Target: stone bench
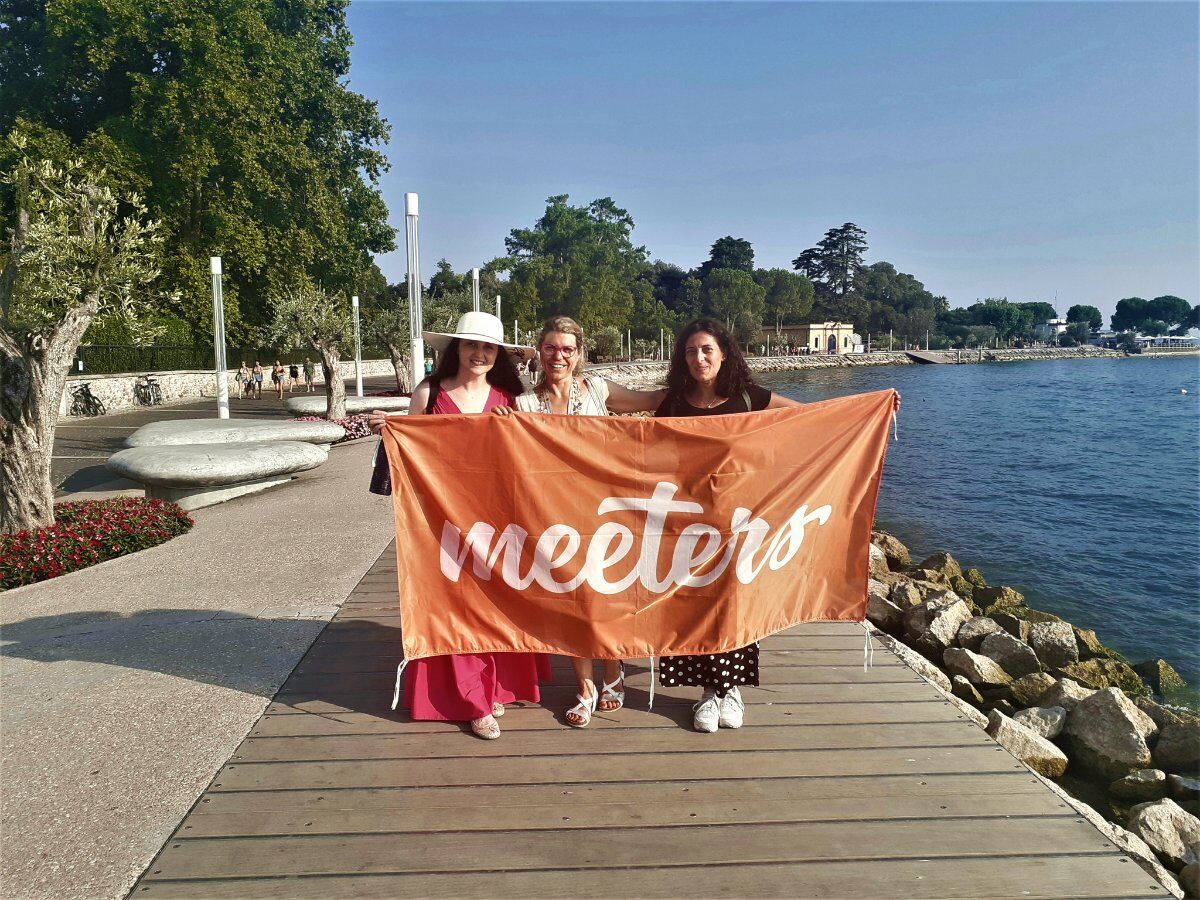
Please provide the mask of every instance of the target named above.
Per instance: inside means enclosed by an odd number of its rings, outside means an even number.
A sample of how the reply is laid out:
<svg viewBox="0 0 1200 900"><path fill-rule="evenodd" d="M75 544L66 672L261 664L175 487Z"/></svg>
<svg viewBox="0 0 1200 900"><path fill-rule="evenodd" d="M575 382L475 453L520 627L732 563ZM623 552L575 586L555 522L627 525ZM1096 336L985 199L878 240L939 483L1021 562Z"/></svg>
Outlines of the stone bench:
<svg viewBox="0 0 1200 900"><path fill-rule="evenodd" d="M327 460L328 451L314 444L296 441L207 444L188 444L133 447L116 453L107 460L106 467L116 475L144 485L146 497L173 501L186 510L197 509L286 482L297 473L315 468Z"/></svg>
<svg viewBox="0 0 1200 900"><path fill-rule="evenodd" d="M127 447L142 447L208 444L212 445L257 442L298 442L314 444L328 451L331 444L345 437L345 430L339 425L329 422L291 422L282 420L230 419L197 419L193 420L172 420L153 422L142 427L124 440Z"/></svg>
<svg viewBox="0 0 1200 900"><path fill-rule="evenodd" d="M410 399L406 397L367 396L362 398L348 396L345 401L347 415L368 413L376 409L392 412L408 411ZM322 416L326 415L327 403L325 396L310 395L306 396L288 398L284 402L285 409L294 415L301 416L311 415Z"/></svg>

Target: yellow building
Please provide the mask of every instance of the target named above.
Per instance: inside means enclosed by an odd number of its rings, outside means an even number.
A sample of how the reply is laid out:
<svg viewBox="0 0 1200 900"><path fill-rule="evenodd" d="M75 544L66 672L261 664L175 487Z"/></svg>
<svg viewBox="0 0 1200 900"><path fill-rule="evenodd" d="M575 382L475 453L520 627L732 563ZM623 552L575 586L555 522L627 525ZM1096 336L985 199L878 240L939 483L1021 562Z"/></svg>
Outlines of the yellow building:
<svg viewBox="0 0 1200 900"><path fill-rule="evenodd" d="M782 339L791 345L805 348L805 352L812 354L847 354L855 351L856 338L851 324L832 322L783 325L778 332L773 328L764 328L762 334L763 340L769 335L773 340Z"/></svg>

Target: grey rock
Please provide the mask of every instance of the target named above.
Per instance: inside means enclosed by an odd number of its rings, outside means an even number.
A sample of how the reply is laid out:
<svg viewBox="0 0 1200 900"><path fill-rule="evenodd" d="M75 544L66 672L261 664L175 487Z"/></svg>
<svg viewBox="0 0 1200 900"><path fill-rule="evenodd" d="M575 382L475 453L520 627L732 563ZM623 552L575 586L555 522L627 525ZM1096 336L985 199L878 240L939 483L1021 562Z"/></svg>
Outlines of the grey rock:
<svg viewBox="0 0 1200 900"><path fill-rule="evenodd" d="M1087 688L1068 678L1060 678L1038 698L1037 706L1059 706L1065 708L1069 714L1079 702L1096 693L1093 689Z"/></svg>
<svg viewBox="0 0 1200 900"><path fill-rule="evenodd" d="M1160 658L1139 663L1133 666L1134 671L1144 680L1154 693L1161 695L1169 694L1186 687L1186 682L1170 664Z"/></svg>
<svg viewBox="0 0 1200 900"><path fill-rule="evenodd" d="M1122 778L1133 771L1151 767L1152 760L1147 738L1158 731L1151 719L1139 710L1118 688L1108 688L1080 701L1070 712L1064 732L1072 758L1083 767L1111 781Z"/></svg>
<svg viewBox="0 0 1200 900"><path fill-rule="evenodd" d="M1200 864L1192 864L1183 867L1178 874L1178 877L1180 885L1188 897L1200 897Z"/></svg>
<svg viewBox="0 0 1200 900"><path fill-rule="evenodd" d="M1200 778L1171 774L1166 776L1167 790L1171 797L1179 801L1191 801L1200 800Z"/></svg>
<svg viewBox="0 0 1200 900"><path fill-rule="evenodd" d="M1113 782L1109 786L1110 793L1119 798L1136 802L1143 802L1161 799L1167 795L1167 776L1163 771L1156 769L1142 769L1133 771L1124 777Z"/></svg>
<svg viewBox="0 0 1200 900"><path fill-rule="evenodd" d="M1027 641L1030 631L1030 623L1011 614L1000 612L991 612L988 616L1010 634L1020 640Z"/></svg>
<svg viewBox="0 0 1200 900"><path fill-rule="evenodd" d="M891 571L898 572L908 568L911 564L911 558L908 548L895 537L885 532L875 531L872 535L872 543L876 544L884 553Z"/></svg>
<svg viewBox="0 0 1200 900"><path fill-rule="evenodd" d="M175 445L294 441L323 445L328 445L345 437L345 430L339 425L329 422L301 422L266 419L189 419L185 420L163 420L144 425L124 440L127 447L141 447Z"/></svg>
<svg viewBox="0 0 1200 900"><path fill-rule="evenodd" d="M952 694L960 699L977 706L981 706L984 702L982 697L979 692L967 679L960 675L953 675L951 678L951 690Z"/></svg>
<svg viewBox="0 0 1200 900"><path fill-rule="evenodd" d="M1184 718L1176 715L1177 721L1168 723L1162 727L1154 750L1155 764L1169 772L1192 774L1200 774L1200 718Z"/></svg>
<svg viewBox="0 0 1200 900"><path fill-rule="evenodd" d="M1041 697L1055 684L1055 679L1046 673L1036 672L1022 677L1013 681L1008 687L1008 695L1019 709L1031 707L1051 706L1055 705L1041 702Z"/></svg>
<svg viewBox="0 0 1200 900"><path fill-rule="evenodd" d="M870 577L876 579L887 577L890 572L885 554L879 547L874 544L869 544L869 567Z"/></svg>
<svg viewBox="0 0 1200 900"><path fill-rule="evenodd" d="M921 591L911 580L905 579L894 582L889 599L904 611L919 605L924 601L924 596Z"/></svg>
<svg viewBox="0 0 1200 900"><path fill-rule="evenodd" d="M901 641L892 637L884 635L879 635L880 641L899 657L903 663L947 694L951 694L951 685L950 680L945 673L922 656L911 649Z"/></svg>
<svg viewBox="0 0 1200 900"><path fill-rule="evenodd" d="M904 630L917 650L936 657L952 644L959 628L972 615L969 606L952 592L935 598L926 600L923 604L906 612L904 618Z"/></svg>
<svg viewBox="0 0 1200 900"><path fill-rule="evenodd" d="M948 553L942 552L931 555L917 565L916 568L936 571L941 573L944 578L949 578L962 575L962 569L955 559Z"/></svg>
<svg viewBox="0 0 1200 900"><path fill-rule="evenodd" d="M951 647L944 651L943 660L945 667L952 675L957 674L978 687L998 687L1009 683L1012 679L999 665L989 658L962 648Z"/></svg>
<svg viewBox="0 0 1200 900"><path fill-rule="evenodd" d="M367 396L363 398L348 396L345 401L347 415L367 413L377 409L389 412L407 411L410 404L409 398L397 397ZM325 416L328 403L324 395L314 395L289 398L284 401L284 408L296 416L312 415Z"/></svg>
<svg viewBox="0 0 1200 900"><path fill-rule="evenodd" d="M1171 869L1177 871L1188 865L1200 864L1200 819L1185 811L1169 798L1136 805L1130 809L1128 828L1148 844Z"/></svg>
<svg viewBox="0 0 1200 900"><path fill-rule="evenodd" d="M327 452L314 444L294 442L254 442L234 444L202 444L132 448L120 451L109 458L105 466L115 474L140 483L173 487L223 485L304 471L317 467L327 459Z"/></svg>
<svg viewBox="0 0 1200 900"><path fill-rule="evenodd" d="M1067 715L1066 710L1061 707L1033 707L1019 711L1013 716L1013 720L1046 739L1051 740L1058 737L1065 725Z"/></svg>
<svg viewBox="0 0 1200 900"><path fill-rule="evenodd" d="M1094 631L1074 628L1074 632L1079 653L1079 658L1083 660L1095 658L1107 658L1109 654L1108 649L1102 644Z"/></svg>
<svg viewBox="0 0 1200 900"><path fill-rule="evenodd" d="M978 653L992 659L1014 679L1039 671L1040 667L1038 657L1030 646L1006 633L1001 632L987 635L981 643Z"/></svg>
<svg viewBox="0 0 1200 900"><path fill-rule="evenodd" d="M1068 763L1068 758L1059 748L1045 738L1019 723L997 711L993 710L988 717L987 731L998 743L1031 768L1047 777L1059 777L1065 773Z"/></svg>
<svg viewBox="0 0 1200 900"><path fill-rule="evenodd" d="M974 652L979 652L979 646L987 635L1004 631L1000 625L990 618L977 616L969 619L960 627L956 637L956 642L959 646Z"/></svg>
<svg viewBox="0 0 1200 900"><path fill-rule="evenodd" d="M1077 662L1079 658L1078 648L1072 626L1067 622L1036 623L1030 627L1029 642L1039 660L1049 668L1056 669Z"/></svg>
<svg viewBox="0 0 1200 900"><path fill-rule="evenodd" d="M1014 589L1006 586L999 586L995 587L980 587L975 592L974 597L980 605L998 603L1013 606L1024 605L1025 601L1024 596Z"/></svg>
<svg viewBox="0 0 1200 900"><path fill-rule="evenodd" d="M903 619L903 611L887 598L887 586L872 579L869 584L867 607L866 613L868 620L886 632L894 632L901 628Z"/></svg>

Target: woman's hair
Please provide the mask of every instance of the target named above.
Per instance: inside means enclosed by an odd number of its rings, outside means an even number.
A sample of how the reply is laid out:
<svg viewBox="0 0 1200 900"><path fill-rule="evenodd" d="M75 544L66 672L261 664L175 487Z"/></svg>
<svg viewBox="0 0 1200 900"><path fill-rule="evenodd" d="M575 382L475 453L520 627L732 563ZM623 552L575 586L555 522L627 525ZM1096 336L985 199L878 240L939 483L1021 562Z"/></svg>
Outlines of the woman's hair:
<svg viewBox="0 0 1200 900"><path fill-rule="evenodd" d="M692 322L683 329L677 337L667 377L667 393L670 400L678 400L696 384L687 364L685 353L687 342L698 333L706 333L714 338L722 352L724 358L716 378L715 389L718 396L729 398L738 396L756 384L736 340L724 325L714 319L702 318Z"/></svg>
<svg viewBox="0 0 1200 900"><path fill-rule="evenodd" d="M525 388L505 347L497 346L495 363L485 376L488 383L497 388L506 391L514 397L524 393ZM431 379L441 382L458 375L460 338L453 338L441 354Z"/></svg>
<svg viewBox="0 0 1200 900"><path fill-rule="evenodd" d="M552 333L558 333L569 334L575 337L578 349L573 358L572 375L576 374L582 362L585 349L585 335L580 325L572 318L565 316L554 316L544 322L537 340L537 349L539 349L547 334ZM545 368L539 366L541 373L539 377L543 381L545 377Z"/></svg>

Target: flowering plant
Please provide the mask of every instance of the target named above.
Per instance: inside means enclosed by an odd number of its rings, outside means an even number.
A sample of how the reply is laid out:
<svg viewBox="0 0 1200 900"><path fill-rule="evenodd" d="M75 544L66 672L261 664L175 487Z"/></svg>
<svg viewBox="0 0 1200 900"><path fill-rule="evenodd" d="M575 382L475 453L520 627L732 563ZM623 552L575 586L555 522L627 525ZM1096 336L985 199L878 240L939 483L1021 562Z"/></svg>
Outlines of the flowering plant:
<svg viewBox="0 0 1200 900"><path fill-rule="evenodd" d="M346 433L345 437L333 443L338 443L368 436L370 432L368 424L368 416L364 414L358 414L340 418L328 420L321 417L313 416L297 417L291 421L308 421L321 422L330 421L342 427Z"/></svg>
<svg viewBox="0 0 1200 900"><path fill-rule="evenodd" d="M125 497L94 501L72 501L55 504L55 525L0 536L0 590L37 582L93 565L99 562L158 545L189 530L195 522L174 503L156 499Z"/></svg>

